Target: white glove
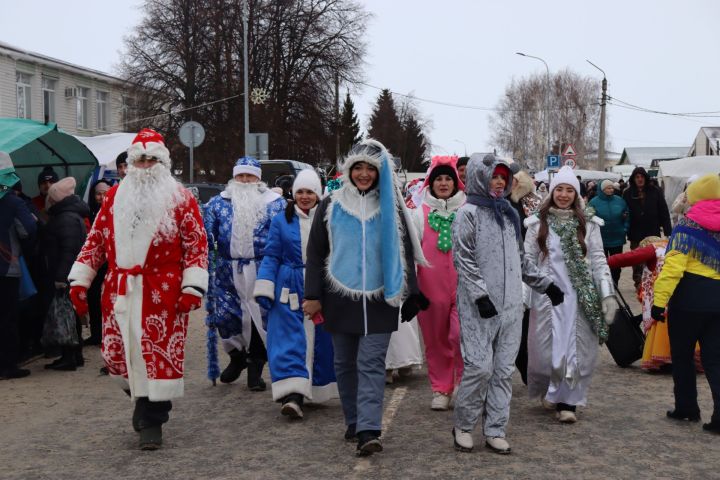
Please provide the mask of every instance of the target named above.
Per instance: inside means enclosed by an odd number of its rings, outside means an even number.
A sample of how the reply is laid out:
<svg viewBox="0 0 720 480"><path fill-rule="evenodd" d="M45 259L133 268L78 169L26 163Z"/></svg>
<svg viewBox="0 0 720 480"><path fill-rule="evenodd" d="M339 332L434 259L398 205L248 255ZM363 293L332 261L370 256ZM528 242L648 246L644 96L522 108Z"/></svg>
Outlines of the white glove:
<svg viewBox="0 0 720 480"><path fill-rule="evenodd" d="M604 315L606 324L611 325L614 321L616 312L619 307L619 305L615 297L611 295L607 297L602 300L602 312Z"/></svg>

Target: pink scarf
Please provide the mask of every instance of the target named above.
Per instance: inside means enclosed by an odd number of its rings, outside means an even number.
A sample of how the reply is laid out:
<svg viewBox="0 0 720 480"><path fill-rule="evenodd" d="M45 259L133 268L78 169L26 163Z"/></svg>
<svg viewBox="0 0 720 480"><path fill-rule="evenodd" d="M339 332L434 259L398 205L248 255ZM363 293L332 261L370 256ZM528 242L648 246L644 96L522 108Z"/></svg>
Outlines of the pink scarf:
<svg viewBox="0 0 720 480"><path fill-rule="evenodd" d="M692 206L686 215L690 219L706 229L715 232L720 232L720 199L711 199L709 200L703 200L698 202Z"/></svg>

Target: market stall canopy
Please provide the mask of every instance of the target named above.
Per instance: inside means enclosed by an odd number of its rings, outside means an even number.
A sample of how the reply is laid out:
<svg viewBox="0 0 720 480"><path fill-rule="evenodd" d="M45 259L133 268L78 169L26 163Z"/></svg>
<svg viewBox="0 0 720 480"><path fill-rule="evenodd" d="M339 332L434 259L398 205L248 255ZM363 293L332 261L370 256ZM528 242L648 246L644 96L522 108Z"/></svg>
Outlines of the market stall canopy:
<svg viewBox="0 0 720 480"><path fill-rule="evenodd" d="M662 181L666 202L670 205L683 190L687 182L688 178L694 175L702 176L711 173L720 174L720 156L694 156L674 160L659 162L658 178Z"/></svg>
<svg viewBox="0 0 720 480"><path fill-rule="evenodd" d="M119 154L126 151L131 145L133 140L137 134L131 133L118 132L109 134L89 137L74 136L81 142L94 154L97 159L100 166L108 170L116 170L115 160Z"/></svg>
<svg viewBox="0 0 720 480"><path fill-rule="evenodd" d="M53 123L44 123L27 119L11 118L0 118L0 150L9 153L13 162L16 172L23 184L23 191L30 196L37 195L37 176L42 169L47 166L53 167L61 178L71 176L77 180L78 187L75 192L82 192L92 172L98 165L97 159L90 150L73 136L58 130L57 125Z"/></svg>

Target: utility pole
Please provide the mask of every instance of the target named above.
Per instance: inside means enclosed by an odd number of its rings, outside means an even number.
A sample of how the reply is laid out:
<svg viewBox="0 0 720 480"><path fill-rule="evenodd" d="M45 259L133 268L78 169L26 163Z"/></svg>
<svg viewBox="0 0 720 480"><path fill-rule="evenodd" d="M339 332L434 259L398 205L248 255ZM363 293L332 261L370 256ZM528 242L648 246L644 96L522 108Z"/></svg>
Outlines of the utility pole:
<svg viewBox="0 0 720 480"><path fill-rule="evenodd" d="M336 70L335 77L335 141L335 151L336 161L340 161L340 117L339 94L339 74Z"/></svg>
<svg viewBox="0 0 720 480"><path fill-rule="evenodd" d="M244 107L244 155L247 156L249 152L249 83L248 60L248 25L249 9L247 0L241 0L242 2L243 39L243 57L244 79L244 93L243 97Z"/></svg>
<svg viewBox="0 0 720 480"><path fill-rule="evenodd" d="M605 72L591 61L587 60L588 63L603 73L602 86L602 93L600 106L601 106L599 142L596 170L604 171L605 167L605 124L606 114L607 92L607 81Z"/></svg>

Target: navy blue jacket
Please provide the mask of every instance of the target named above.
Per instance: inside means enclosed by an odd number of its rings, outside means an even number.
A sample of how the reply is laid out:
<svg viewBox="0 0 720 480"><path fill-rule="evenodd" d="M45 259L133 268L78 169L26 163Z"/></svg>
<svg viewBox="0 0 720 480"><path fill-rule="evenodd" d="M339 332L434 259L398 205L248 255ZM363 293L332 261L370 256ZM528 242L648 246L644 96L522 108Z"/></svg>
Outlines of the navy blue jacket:
<svg viewBox="0 0 720 480"><path fill-rule="evenodd" d="M13 277L20 277L20 272L18 260L21 253L19 240L35 234L37 226L36 221L24 201L12 192L7 192L0 200L0 276Z"/></svg>

